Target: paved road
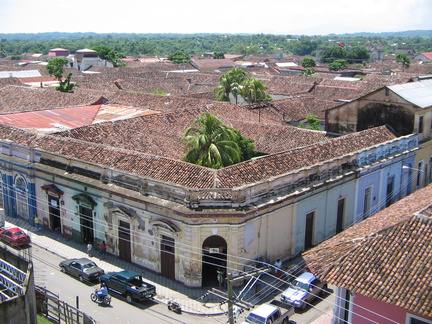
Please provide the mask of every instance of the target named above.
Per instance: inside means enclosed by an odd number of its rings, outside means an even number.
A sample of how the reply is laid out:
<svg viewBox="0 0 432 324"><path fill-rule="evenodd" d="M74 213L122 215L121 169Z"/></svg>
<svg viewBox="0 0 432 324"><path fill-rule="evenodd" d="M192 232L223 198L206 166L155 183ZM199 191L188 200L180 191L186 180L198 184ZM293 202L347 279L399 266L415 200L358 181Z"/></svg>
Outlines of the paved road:
<svg viewBox="0 0 432 324"><path fill-rule="evenodd" d="M33 245L32 249L35 272L35 284L39 286L43 286L55 293L59 294L60 298L71 305L76 307L78 297L79 308L87 314L94 318L98 323L105 324L113 324L152 323L156 324L173 323L217 323L219 317L221 320L225 318L219 316L212 319L200 316L185 314L179 315L167 310L166 306L153 301L149 301L141 303L128 304L122 296L113 294L112 302L110 307L100 306L90 300L90 295L99 284L88 284L82 283L73 277L60 271L58 265L62 258L37 246Z"/></svg>

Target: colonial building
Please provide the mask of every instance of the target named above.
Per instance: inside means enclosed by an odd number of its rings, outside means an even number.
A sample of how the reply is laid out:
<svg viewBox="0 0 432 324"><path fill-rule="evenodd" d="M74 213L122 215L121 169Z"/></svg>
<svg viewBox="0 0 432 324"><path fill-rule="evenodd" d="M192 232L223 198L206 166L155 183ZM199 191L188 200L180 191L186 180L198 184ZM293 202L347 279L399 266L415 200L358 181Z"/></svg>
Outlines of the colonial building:
<svg viewBox="0 0 432 324"><path fill-rule="evenodd" d="M218 267L226 267L234 271L241 271L259 257L272 260L281 257L292 257L332 236L361 218L365 218L384 207L389 198L396 199L403 188L402 175L403 167L413 162L418 143L417 134L397 137L385 126L354 133L298 148L285 150L218 170L209 169L169 158L77 139L36 133L2 125L0 129L1 147L0 170L6 215L27 219L31 224L37 214L42 219L44 226L82 243L92 241L96 246L105 239L110 253L192 287L212 285L215 280ZM363 194L363 187L372 186L369 197ZM99 131L104 134L103 128L114 123L97 125ZM96 128L88 125L90 134ZM390 177L393 184L388 186Z"/></svg>

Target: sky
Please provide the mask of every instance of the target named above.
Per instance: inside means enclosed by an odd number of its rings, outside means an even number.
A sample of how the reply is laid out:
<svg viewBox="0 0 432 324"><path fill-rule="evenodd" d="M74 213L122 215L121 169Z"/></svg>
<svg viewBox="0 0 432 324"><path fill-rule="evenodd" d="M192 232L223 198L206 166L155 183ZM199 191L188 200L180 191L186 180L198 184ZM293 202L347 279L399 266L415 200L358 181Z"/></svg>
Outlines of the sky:
<svg viewBox="0 0 432 324"><path fill-rule="evenodd" d="M57 0L0 0L0 33L78 32L113 33L214 33L231 34L244 33L253 34L302 35L325 35L333 33L338 34L362 32L390 32L412 30L432 30L432 0L325 0L270 0L266 1L248 0L220 0L216 1L188 0L141 1L137 0L75 0L71 1Z"/></svg>

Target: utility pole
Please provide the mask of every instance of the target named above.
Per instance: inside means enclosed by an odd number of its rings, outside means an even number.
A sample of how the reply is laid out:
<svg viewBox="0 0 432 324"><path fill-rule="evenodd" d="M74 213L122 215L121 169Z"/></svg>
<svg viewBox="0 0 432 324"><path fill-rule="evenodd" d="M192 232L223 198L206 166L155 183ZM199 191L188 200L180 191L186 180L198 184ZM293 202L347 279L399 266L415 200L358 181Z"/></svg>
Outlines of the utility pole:
<svg viewBox="0 0 432 324"><path fill-rule="evenodd" d="M208 292L224 300L222 303L228 303L228 324L234 324L233 307L234 305L241 308L243 310L248 310L256 305L240 300L237 300L233 293L233 284L238 281L253 277L269 272L271 268L267 268L261 269L246 272L239 276L233 277L231 272L227 272L227 293L226 293L214 288Z"/></svg>
<svg viewBox="0 0 432 324"><path fill-rule="evenodd" d="M228 316L229 322L230 324L234 324L233 311L233 306L232 302L233 298L232 279L232 274L233 273L229 272L227 274L227 293L228 301L227 299L228 305Z"/></svg>

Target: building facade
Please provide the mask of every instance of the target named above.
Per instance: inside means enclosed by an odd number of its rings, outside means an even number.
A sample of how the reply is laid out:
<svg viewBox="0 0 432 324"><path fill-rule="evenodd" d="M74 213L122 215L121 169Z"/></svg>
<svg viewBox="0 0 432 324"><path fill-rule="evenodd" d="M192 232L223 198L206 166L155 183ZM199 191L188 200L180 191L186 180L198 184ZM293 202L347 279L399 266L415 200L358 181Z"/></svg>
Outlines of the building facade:
<svg viewBox="0 0 432 324"><path fill-rule="evenodd" d="M97 247L106 240L109 253L192 287L215 285L218 267L226 268L236 273L254 264L257 259L271 260L293 257L349 226L358 219L352 207L366 205L359 201L368 175L372 174L378 194L372 200L377 207L385 206L385 190L390 175L395 179L392 193L398 193L403 166L411 163L418 147L418 136L414 134L398 138L384 126L344 136L298 149L272 154L217 170L210 169L179 161L71 139L33 133L3 125L0 129L2 186L6 215L23 218L32 223L37 214L45 227L84 244L90 241Z"/></svg>

